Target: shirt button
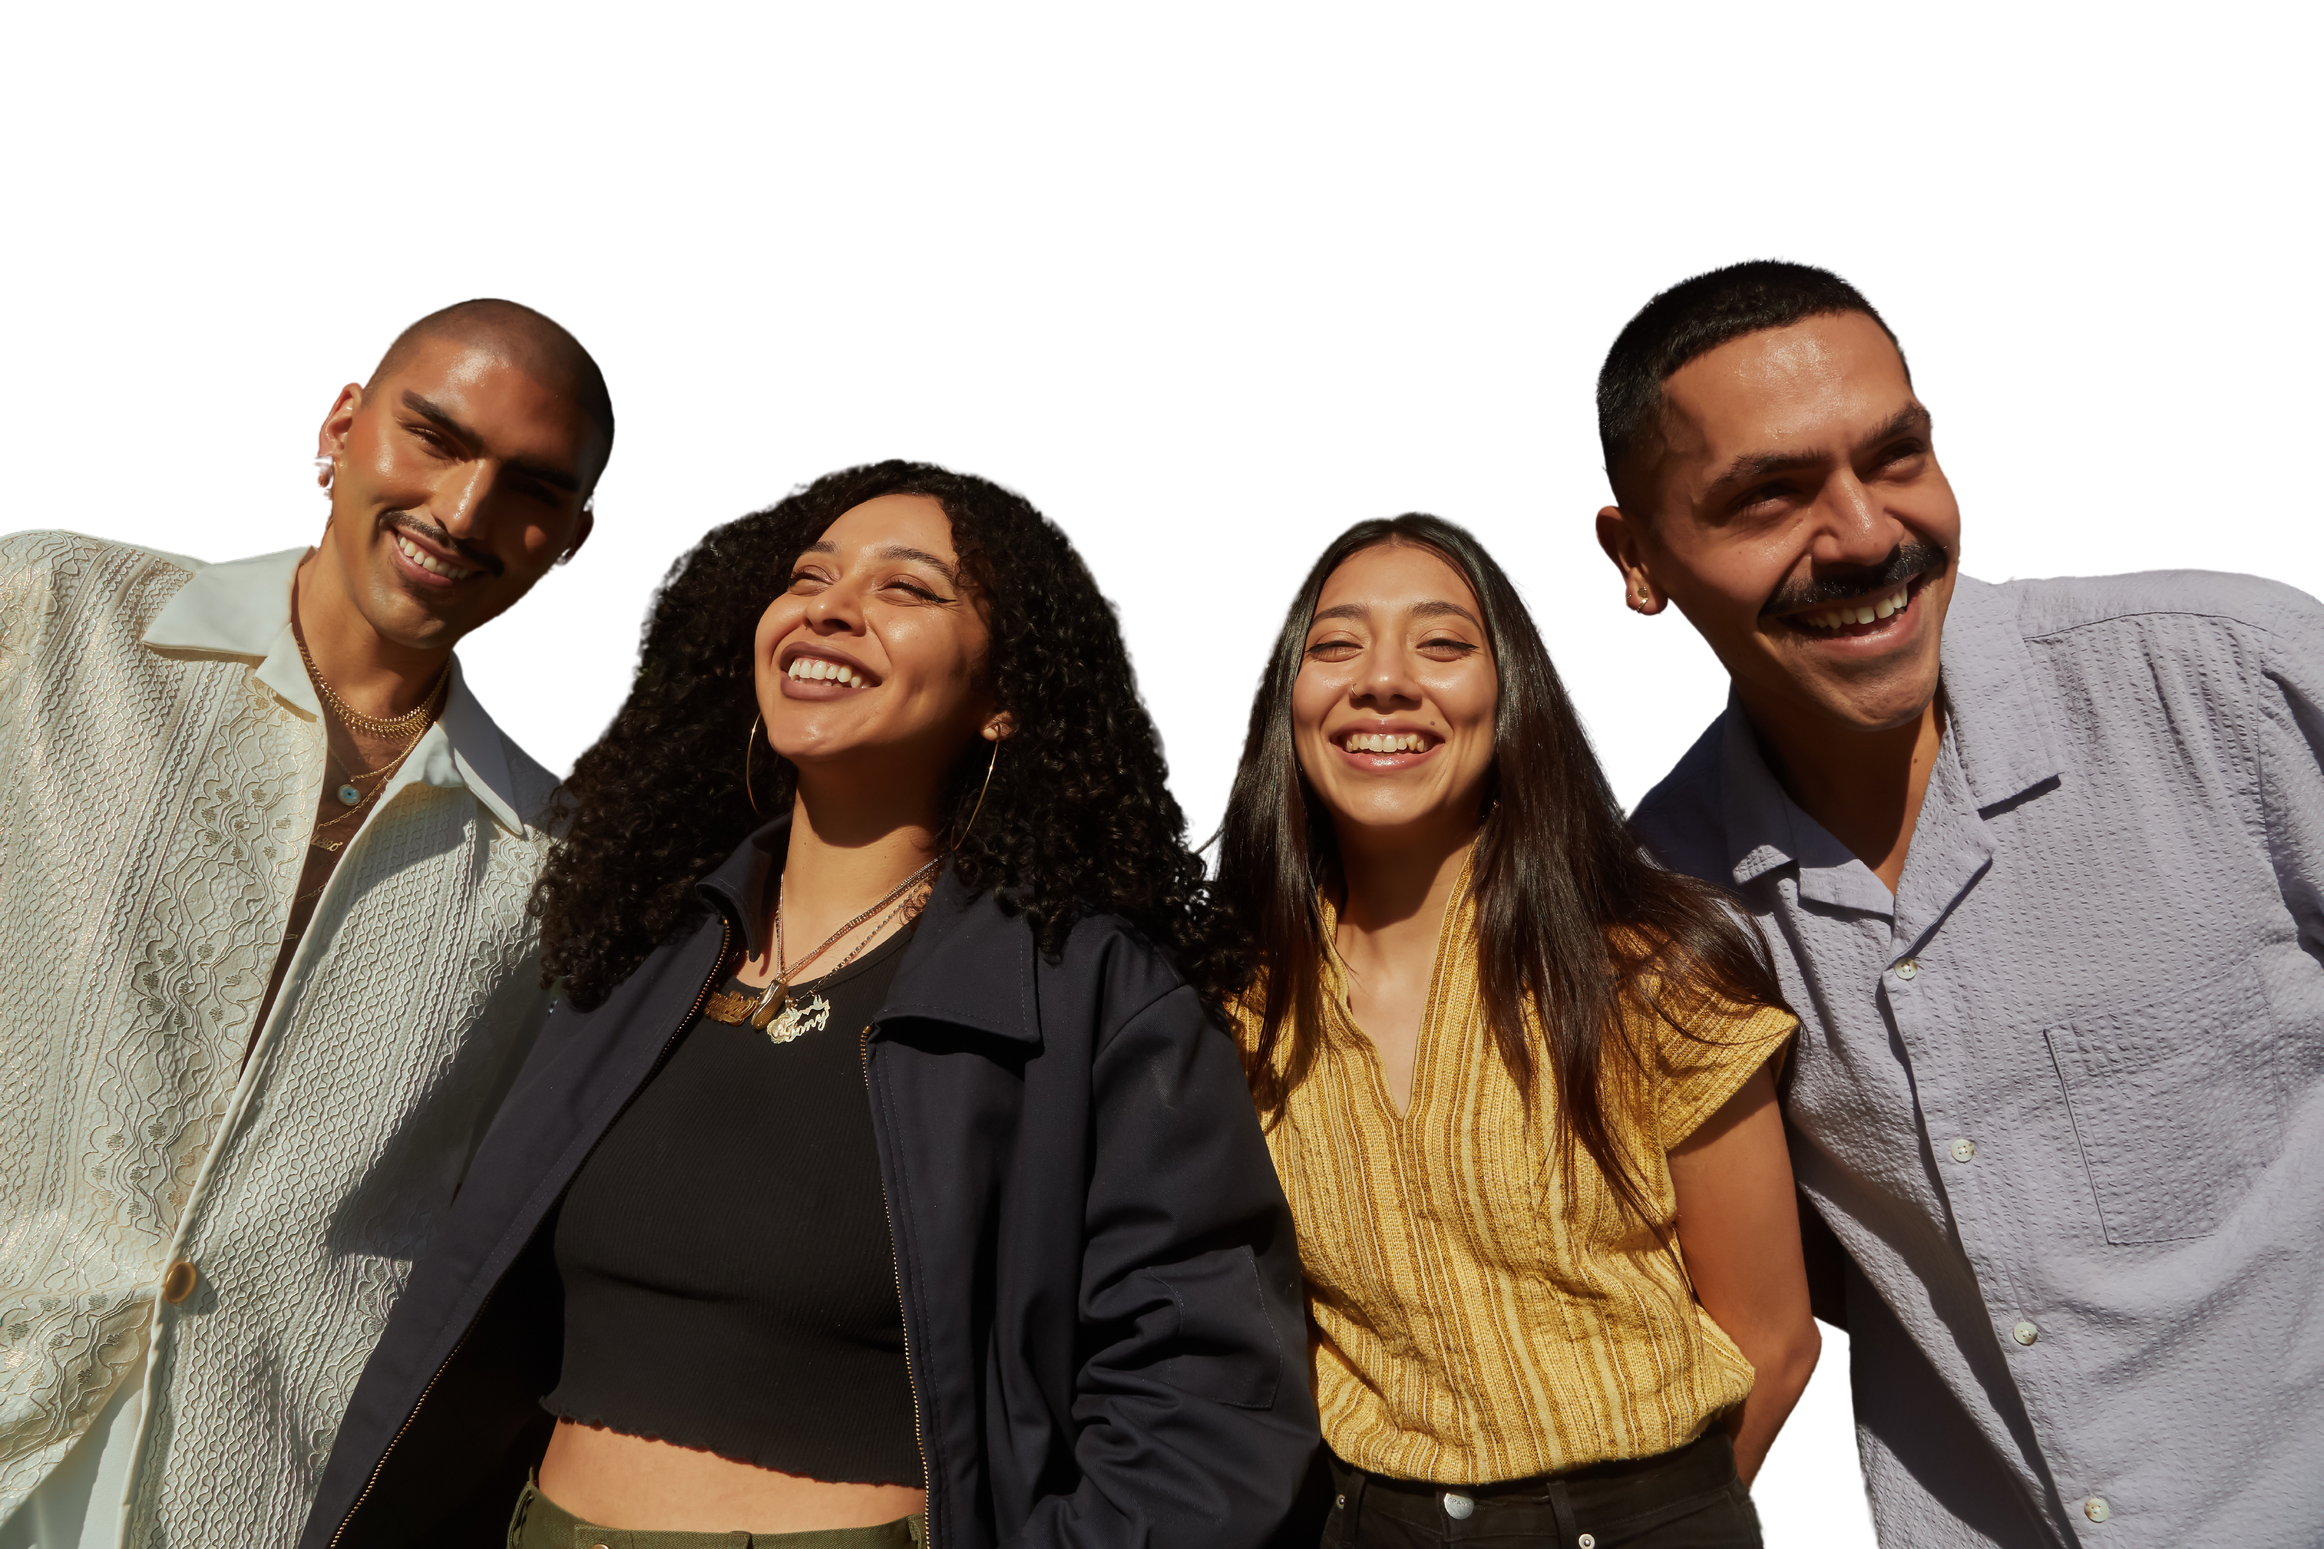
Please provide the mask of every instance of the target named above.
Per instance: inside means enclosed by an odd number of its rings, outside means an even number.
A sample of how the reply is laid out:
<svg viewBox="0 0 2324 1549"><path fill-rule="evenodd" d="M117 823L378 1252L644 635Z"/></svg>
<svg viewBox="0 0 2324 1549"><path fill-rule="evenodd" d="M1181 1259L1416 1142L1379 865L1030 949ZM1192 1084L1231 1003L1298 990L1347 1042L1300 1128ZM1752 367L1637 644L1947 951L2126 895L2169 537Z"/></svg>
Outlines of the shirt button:
<svg viewBox="0 0 2324 1549"><path fill-rule="evenodd" d="M1894 970L1898 978L1909 981L1915 978L1920 970L1917 960L1907 957L1896 964Z"/></svg>
<svg viewBox="0 0 2324 1549"><path fill-rule="evenodd" d="M2084 1503L2084 1512L2087 1518L2094 1522L2104 1522L2111 1516L2111 1509L2107 1501L2102 1497L2093 1496Z"/></svg>
<svg viewBox="0 0 2324 1549"><path fill-rule="evenodd" d="M2030 1321L2019 1321L2012 1328L2012 1338L2022 1346L2032 1346L2040 1335L2036 1325Z"/></svg>
<svg viewBox="0 0 2324 1549"><path fill-rule="evenodd" d="M172 1305L183 1303L192 1293L198 1281L198 1270L191 1261L179 1260L169 1266L162 1279L160 1293L163 1301Z"/></svg>
<svg viewBox="0 0 2324 1549"><path fill-rule="evenodd" d="M1466 1520L1475 1510L1475 1502L1469 1495L1448 1491L1442 1494L1442 1502L1445 1512L1455 1520Z"/></svg>
<svg viewBox="0 0 2324 1549"><path fill-rule="evenodd" d="M1953 1160L1960 1163L1966 1163L1974 1157L1976 1150L1974 1143L1969 1138L1955 1138L1950 1144L1949 1151Z"/></svg>

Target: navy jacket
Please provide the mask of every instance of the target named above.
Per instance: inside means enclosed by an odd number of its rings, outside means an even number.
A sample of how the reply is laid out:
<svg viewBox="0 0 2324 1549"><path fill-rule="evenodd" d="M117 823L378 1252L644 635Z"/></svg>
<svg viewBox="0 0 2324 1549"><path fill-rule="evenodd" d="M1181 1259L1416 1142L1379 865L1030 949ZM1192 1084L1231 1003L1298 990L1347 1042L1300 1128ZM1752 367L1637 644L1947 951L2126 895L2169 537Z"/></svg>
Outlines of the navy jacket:
<svg viewBox="0 0 2324 1549"><path fill-rule="evenodd" d="M1025 1545L1255 1546L1281 1525L1318 1449L1294 1229L1257 1126L1233 1044L1161 954L1110 916L1080 921L1055 962L1039 952L1029 925L943 875L865 1043L866 1078L894 1244L927 1480L932 1549ZM300 1546L502 1544L514 1499L551 1426L538 1401L559 1380L562 1302L549 1249L556 1206L590 1150L656 1069L741 934L755 847L782 853L786 823L766 827L702 884L709 914L659 949L595 1011L556 1010L400 1299L338 1431Z"/></svg>

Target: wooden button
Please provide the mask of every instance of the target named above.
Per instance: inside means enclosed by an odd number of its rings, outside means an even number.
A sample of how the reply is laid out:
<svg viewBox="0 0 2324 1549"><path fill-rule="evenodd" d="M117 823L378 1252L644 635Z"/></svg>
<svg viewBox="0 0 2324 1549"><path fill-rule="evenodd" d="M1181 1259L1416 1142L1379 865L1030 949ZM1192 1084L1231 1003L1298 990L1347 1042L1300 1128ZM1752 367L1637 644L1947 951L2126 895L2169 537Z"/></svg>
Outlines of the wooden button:
<svg viewBox="0 0 2324 1549"><path fill-rule="evenodd" d="M198 1270L192 1262L181 1260L172 1263L166 1271L161 1284L161 1297L164 1302L174 1305L184 1302L192 1293L198 1281Z"/></svg>

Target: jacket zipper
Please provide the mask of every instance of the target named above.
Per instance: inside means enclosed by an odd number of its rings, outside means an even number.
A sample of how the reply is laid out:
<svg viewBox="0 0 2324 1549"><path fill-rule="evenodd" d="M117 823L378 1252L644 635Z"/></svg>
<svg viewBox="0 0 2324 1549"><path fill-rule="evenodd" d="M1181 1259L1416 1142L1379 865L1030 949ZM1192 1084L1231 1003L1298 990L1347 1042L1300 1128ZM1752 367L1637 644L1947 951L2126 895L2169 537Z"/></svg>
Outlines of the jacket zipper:
<svg viewBox="0 0 2324 1549"><path fill-rule="evenodd" d="M353 1520L374 1489L393 1450L414 1423L425 1402L463 1347L493 1300L490 1293L423 1389L401 1426L383 1450L363 1488L330 1539L327 1549L337 1549ZM731 947L732 923L721 909L721 942L719 952L687 1015L671 1030L645 1080L650 1080L668 1056L676 1040L698 1016L725 964Z"/></svg>
<svg viewBox="0 0 2324 1549"><path fill-rule="evenodd" d="M416 1420L421 1407L464 1346L493 1298L489 1294L485 1302L426 1385L402 1424L382 1454L369 1479L330 1540L330 1549L336 1549L355 1516L374 1489L388 1456Z"/></svg>
<svg viewBox="0 0 2324 1549"><path fill-rule="evenodd" d="M897 1246L893 1210L889 1202L883 1175L881 1182L882 1203L891 1238L891 1269L898 1295L899 1320L904 1336L907 1382L913 1405L915 1444L922 1461L925 1492L932 1504L935 1482L929 1465L913 1358L908 1316L905 1310L900 1268L900 1250ZM874 1028L867 1023L859 1037L859 1056L868 1099L871 1095L868 1062L868 1044ZM934 1549L934 1513L923 1507L923 1549Z"/></svg>

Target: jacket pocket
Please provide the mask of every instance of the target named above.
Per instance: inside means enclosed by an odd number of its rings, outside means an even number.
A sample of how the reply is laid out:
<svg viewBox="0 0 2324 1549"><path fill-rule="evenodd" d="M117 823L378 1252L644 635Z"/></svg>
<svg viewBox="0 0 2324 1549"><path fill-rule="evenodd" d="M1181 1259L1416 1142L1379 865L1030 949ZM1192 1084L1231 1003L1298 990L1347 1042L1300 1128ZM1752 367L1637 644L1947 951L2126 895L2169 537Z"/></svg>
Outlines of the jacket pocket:
<svg viewBox="0 0 2324 1549"><path fill-rule="evenodd" d="M1149 1267L1144 1271L1160 1282L1177 1310L1177 1331L1165 1369L1170 1383L1184 1392L1242 1408L1271 1408L1280 1380L1283 1358L1281 1341L1268 1312L1255 1256L1249 1246L1240 1246L1176 1264Z"/></svg>
<svg viewBox="0 0 2324 1549"><path fill-rule="evenodd" d="M2283 1125L2282 1098L2274 1067L2272 1028L2256 963L2248 960L2144 1007L2081 1018L2047 1033L2107 1242L2126 1245L2191 1239L2207 1235L2222 1222L2279 1149Z"/></svg>

